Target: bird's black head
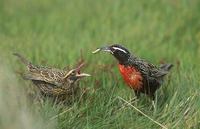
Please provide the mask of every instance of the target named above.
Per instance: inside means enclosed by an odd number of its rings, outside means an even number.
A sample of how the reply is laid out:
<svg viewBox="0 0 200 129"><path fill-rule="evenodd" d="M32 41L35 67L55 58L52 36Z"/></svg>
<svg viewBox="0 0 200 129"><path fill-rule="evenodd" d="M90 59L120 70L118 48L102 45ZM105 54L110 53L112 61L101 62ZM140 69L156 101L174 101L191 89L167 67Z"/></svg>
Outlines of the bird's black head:
<svg viewBox="0 0 200 129"><path fill-rule="evenodd" d="M130 57L131 55L129 51L124 47L118 44L114 44L114 45L107 46L96 49L93 53L96 53L100 51L103 51L111 53L119 62L121 64L126 63Z"/></svg>

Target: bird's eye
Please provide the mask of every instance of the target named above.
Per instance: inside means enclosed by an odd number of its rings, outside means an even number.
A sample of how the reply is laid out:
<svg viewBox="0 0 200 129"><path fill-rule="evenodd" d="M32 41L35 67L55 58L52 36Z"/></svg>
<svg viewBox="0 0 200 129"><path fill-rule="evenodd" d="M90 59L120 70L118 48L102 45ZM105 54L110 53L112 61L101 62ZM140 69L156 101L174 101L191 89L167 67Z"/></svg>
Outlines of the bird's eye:
<svg viewBox="0 0 200 129"><path fill-rule="evenodd" d="M76 71L72 71L72 75L75 75L76 73Z"/></svg>

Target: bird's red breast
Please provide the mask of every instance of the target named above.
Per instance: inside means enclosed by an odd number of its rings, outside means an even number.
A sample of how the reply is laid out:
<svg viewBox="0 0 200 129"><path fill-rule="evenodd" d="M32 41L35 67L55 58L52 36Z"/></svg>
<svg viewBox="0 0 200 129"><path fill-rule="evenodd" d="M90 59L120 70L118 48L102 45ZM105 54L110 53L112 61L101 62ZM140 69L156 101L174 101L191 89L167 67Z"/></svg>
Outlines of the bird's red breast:
<svg viewBox="0 0 200 129"><path fill-rule="evenodd" d="M135 90L138 90L142 88L143 83L142 82L142 78L143 80L141 73L135 68L130 66L126 66L119 64L118 66L121 74L124 80L129 87Z"/></svg>

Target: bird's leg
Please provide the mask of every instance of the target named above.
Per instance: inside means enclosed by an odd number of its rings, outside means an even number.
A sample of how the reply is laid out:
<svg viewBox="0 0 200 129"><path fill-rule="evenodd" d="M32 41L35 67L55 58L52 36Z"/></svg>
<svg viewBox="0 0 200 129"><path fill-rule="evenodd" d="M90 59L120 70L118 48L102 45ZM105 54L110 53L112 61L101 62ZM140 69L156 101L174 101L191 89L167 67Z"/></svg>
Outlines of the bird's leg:
<svg viewBox="0 0 200 129"><path fill-rule="evenodd" d="M138 100L140 96L140 92L135 90L134 91L135 95Z"/></svg>
<svg viewBox="0 0 200 129"><path fill-rule="evenodd" d="M150 97L152 101L155 101L155 95L153 94L151 94Z"/></svg>

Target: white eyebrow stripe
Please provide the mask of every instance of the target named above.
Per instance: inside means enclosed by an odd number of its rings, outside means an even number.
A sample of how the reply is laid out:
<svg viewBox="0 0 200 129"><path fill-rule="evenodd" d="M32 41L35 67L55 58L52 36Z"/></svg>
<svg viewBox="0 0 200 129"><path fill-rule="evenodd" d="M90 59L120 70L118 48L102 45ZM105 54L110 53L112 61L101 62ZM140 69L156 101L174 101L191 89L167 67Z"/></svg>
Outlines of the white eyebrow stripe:
<svg viewBox="0 0 200 129"><path fill-rule="evenodd" d="M128 53L126 51L120 48L116 47L112 47L113 49L121 51L125 53Z"/></svg>

